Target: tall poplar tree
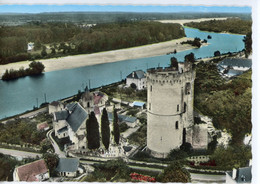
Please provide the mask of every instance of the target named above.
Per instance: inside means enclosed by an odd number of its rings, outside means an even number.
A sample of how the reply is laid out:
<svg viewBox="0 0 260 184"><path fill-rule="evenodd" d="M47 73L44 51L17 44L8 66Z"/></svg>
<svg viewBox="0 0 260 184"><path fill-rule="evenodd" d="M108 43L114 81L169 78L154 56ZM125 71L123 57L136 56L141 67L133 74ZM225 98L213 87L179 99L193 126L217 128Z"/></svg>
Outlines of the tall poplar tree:
<svg viewBox="0 0 260 184"><path fill-rule="evenodd" d="M90 115L89 114L89 118L86 123L87 134L88 148L91 149L96 149L100 147L100 141L99 126L98 122L93 111L92 111Z"/></svg>
<svg viewBox="0 0 260 184"><path fill-rule="evenodd" d="M120 132L118 122L118 116L116 111L114 108L113 115L114 115L113 122L113 130L114 140L116 144L119 144Z"/></svg>
<svg viewBox="0 0 260 184"><path fill-rule="evenodd" d="M110 148L109 147L110 139L110 132L109 121L107 112L106 108L104 108L102 113L101 122L101 128L102 142L106 149Z"/></svg>

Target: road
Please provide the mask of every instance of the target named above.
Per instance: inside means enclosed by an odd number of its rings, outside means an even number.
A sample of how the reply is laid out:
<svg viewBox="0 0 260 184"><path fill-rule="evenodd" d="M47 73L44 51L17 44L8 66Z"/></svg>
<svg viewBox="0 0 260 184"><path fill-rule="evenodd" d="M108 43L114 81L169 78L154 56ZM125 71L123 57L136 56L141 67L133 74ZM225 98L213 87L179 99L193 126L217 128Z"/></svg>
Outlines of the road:
<svg viewBox="0 0 260 184"><path fill-rule="evenodd" d="M49 108L45 107L43 108L42 108L35 110L31 112L29 112L25 114L19 116L19 118L27 118L32 117L40 113L46 112L49 110L47 109ZM10 118L10 119L5 120L0 123L6 123L7 121L14 120L14 118Z"/></svg>
<svg viewBox="0 0 260 184"><path fill-rule="evenodd" d="M36 158L37 156L39 157L43 156L41 154L30 152L24 151L20 151L12 149L0 148L0 152L4 154L13 156L19 159L26 158Z"/></svg>
<svg viewBox="0 0 260 184"><path fill-rule="evenodd" d="M51 135L53 131L54 130L49 130L51 131L48 131L46 135L47 137L51 142L54 148L56 154L61 158L65 158L66 157L65 152L61 151L59 147L55 141L52 137Z"/></svg>
<svg viewBox="0 0 260 184"><path fill-rule="evenodd" d="M226 177L225 175L217 175L205 174L189 173L191 174L191 178L192 182L205 183L225 183Z"/></svg>

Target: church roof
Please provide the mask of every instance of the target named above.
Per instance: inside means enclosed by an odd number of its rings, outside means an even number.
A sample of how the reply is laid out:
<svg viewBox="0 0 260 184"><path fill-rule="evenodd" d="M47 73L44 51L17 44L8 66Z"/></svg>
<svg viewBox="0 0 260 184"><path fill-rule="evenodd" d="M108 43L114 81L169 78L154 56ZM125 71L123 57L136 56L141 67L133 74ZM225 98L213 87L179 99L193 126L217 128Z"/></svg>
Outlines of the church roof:
<svg viewBox="0 0 260 184"><path fill-rule="evenodd" d="M61 110L63 111L54 112L56 119L56 121L61 120L66 120L69 115L68 111L66 110Z"/></svg>
<svg viewBox="0 0 260 184"><path fill-rule="evenodd" d="M138 71L133 71L132 73L127 76L127 78L131 78L138 79L145 78L145 72L141 70L136 70Z"/></svg>
<svg viewBox="0 0 260 184"><path fill-rule="evenodd" d="M67 120L68 123L74 132L76 132L78 129L86 119L88 115L86 111L78 104L80 103L72 103L67 105L68 110L71 111L71 112L68 117Z"/></svg>

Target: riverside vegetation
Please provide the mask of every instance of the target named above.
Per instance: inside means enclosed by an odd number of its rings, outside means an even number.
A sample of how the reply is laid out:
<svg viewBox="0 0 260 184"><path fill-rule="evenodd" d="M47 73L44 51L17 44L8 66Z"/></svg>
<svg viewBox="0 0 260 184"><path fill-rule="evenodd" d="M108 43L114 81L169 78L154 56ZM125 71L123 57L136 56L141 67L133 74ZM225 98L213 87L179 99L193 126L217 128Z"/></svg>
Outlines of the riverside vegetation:
<svg viewBox="0 0 260 184"><path fill-rule="evenodd" d="M29 68L25 69L23 67L18 70L12 70L14 69L6 70L2 77L2 80L9 80L16 79L22 77L36 75L41 74L44 70L45 66L40 62L39 62L34 61L29 64Z"/></svg>
<svg viewBox="0 0 260 184"><path fill-rule="evenodd" d="M83 54L126 48L176 39L180 38L185 36L184 30L180 24L165 24L157 22L147 22L144 21L140 22L125 22L101 24L91 27L81 27L75 24L69 23L32 23L14 27L9 26L0 28L1 35L0 42L0 64L11 63L26 60L31 60L45 58L59 57L68 55ZM34 51L27 52L27 42L34 42Z"/></svg>

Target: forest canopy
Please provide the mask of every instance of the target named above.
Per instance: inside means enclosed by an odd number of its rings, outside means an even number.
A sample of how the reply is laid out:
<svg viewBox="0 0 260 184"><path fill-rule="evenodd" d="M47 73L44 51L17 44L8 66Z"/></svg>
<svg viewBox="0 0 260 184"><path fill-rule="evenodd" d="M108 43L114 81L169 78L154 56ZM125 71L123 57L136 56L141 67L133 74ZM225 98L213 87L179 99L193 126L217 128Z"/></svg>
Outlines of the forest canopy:
<svg viewBox="0 0 260 184"><path fill-rule="evenodd" d="M157 22L152 22L145 21L141 22L122 22L101 24L91 27L84 27L70 23L34 23L18 26L0 28L0 32L1 36L0 41L0 64L4 64L14 62L25 60L30 60L44 58L57 57L76 54L83 54L131 47L154 43L180 38L185 36L184 30L180 24L165 24ZM42 52L36 53L27 51L27 45L29 42L33 42L36 50L42 50ZM46 47L53 52L50 53L46 52Z"/></svg>
<svg viewBox="0 0 260 184"><path fill-rule="evenodd" d="M196 22L185 23L184 25L190 27L196 28L202 30L202 31L219 32L227 32L239 34L246 34L250 32L251 30L252 25L252 21L250 20L244 20L237 18L229 18L225 20L212 20L208 21Z"/></svg>

